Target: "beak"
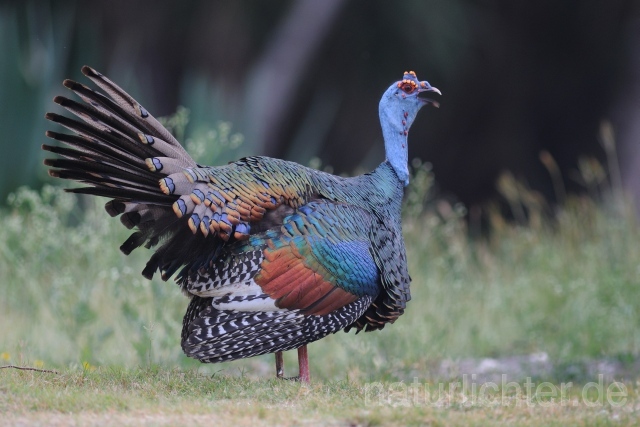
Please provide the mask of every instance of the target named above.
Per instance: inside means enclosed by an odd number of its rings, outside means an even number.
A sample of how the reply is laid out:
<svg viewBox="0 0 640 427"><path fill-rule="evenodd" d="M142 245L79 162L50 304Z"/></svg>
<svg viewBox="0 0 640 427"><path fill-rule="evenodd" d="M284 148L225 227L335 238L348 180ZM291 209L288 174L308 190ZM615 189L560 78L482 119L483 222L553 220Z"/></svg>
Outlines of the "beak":
<svg viewBox="0 0 640 427"><path fill-rule="evenodd" d="M439 94L437 95L442 95L441 91L435 87L431 86L427 81L421 81L418 90L419 93L432 92ZM418 99L427 104L430 104L437 108L441 105L436 101L430 98L418 96Z"/></svg>

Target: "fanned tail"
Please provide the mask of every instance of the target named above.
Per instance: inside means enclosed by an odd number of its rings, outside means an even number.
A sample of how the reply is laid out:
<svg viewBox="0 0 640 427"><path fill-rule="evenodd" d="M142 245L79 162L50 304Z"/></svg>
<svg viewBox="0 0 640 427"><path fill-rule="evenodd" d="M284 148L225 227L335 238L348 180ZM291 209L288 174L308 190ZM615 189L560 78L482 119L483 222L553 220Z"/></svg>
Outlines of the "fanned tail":
<svg viewBox="0 0 640 427"><path fill-rule="evenodd" d="M59 158L45 160L51 176L78 181L88 185L88 187L69 189L69 192L108 197L112 199L104 206L111 216L120 216L121 222L128 228L138 228L120 248L126 255L139 246L151 247L166 239L165 246L178 247L184 239L199 239L185 231L188 218L178 218L171 206L180 196L161 192L159 181L176 170L198 166L180 144L147 110L119 87L101 74L86 65L81 71L109 96L104 95L74 81L65 80L63 84L83 100L84 104L58 95L54 101L75 115L79 120L47 112L46 118L65 127L77 135L71 135L48 131L47 136L60 142L66 146L42 145L44 150L57 154ZM149 279L159 267L163 272L163 278L168 278L184 261L188 255L174 252L173 260L168 261L162 254L166 248L159 248L143 273ZM163 169L163 163L169 166Z"/></svg>

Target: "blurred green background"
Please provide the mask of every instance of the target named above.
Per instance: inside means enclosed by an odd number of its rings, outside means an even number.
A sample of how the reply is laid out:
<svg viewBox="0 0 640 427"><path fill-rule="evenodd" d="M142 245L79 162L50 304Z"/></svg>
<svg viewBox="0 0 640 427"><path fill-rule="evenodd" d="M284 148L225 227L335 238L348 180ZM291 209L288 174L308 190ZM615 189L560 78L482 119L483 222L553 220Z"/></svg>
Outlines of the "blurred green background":
<svg viewBox="0 0 640 427"><path fill-rule="evenodd" d="M384 158L377 113L380 94L407 69L442 90L441 108L423 112L410 131L410 157L414 174L403 211L414 297L404 317L378 334L334 335L311 347L312 372L322 378L406 378L438 370L434 360L541 353L562 364L603 357L633 365L640 350L639 230L631 197L640 193L640 3L626 0L504 1L437 0L417 1L328 0L270 1L27 1L0 1L0 248L0 362L53 365L138 364L197 365L180 353L179 326L187 301L172 284L146 281L138 274L150 252L141 250L126 258L116 249L128 232L104 214L101 200L75 199L46 176L41 147L46 129L56 129L42 117L48 111L62 112L51 100L65 91L60 82L66 77L86 83L79 70L85 64L95 67L133 95L155 116L171 116L167 123L200 163L219 164L250 154L268 154L350 175L371 169ZM272 355L223 365L271 375Z"/></svg>
<svg viewBox="0 0 640 427"><path fill-rule="evenodd" d="M636 193L640 161L638 150L640 105L640 5L631 0L497 1L444 0L409 1L333 0L321 1L134 1L0 1L0 150L0 201L20 184L39 186L46 178L39 146L44 140L44 130L51 127L42 117L47 110L58 111L50 99L66 90L60 84L64 78L83 80L78 68L85 64L99 69L141 101L156 117L172 114L180 104L191 111L185 138L196 137L224 120L246 138L240 149L215 154L211 149L203 162L229 161L245 154L261 154L286 158L307 164L314 157L340 174L372 169L384 157L377 117L377 106L381 93L408 68L444 91L440 111L430 111L412 127L410 156L431 161L442 193L458 198L468 206L480 204L495 194L495 182L501 172L508 169L550 198L555 197L549 175L537 157L545 149L555 159L570 190L582 190L571 176L581 155L605 159L597 137L601 120L611 120L622 152L622 173L628 188Z"/></svg>

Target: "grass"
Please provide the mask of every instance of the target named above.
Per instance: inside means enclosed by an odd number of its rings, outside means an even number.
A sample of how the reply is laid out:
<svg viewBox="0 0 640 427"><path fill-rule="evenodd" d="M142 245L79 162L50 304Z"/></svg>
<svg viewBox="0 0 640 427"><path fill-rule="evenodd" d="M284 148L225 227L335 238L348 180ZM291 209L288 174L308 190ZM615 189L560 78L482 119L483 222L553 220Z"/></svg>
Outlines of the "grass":
<svg viewBox="0 0 640 427"><path fill-rule="evenodd" d="M623 407L576 405L515 405L523 399L516 395L504 406L451 404L447 405L403 404L394 383L439 384L439 361L545 353L559 368L542 381L586 383L597 379L586 370L578 374L563 368L594 359L617 360L632 366L640 352L640 289L639 285L640 231L630 204L588 169L590 162L582 162L581 174L591 195L569 198L552 216L543 199L507 174L498 183L516 221L508 222L498 210L488 207L484 215L493 230L489 237L470 239L475 230L468 230L463 206L429 200L429 188L433 179L428 168L417 161L405 208L404 229L411 272L413 297L404 316L380 332L358 335L339 333L310 345L312 386L274 380L272 355L217 365L203 365L182 355L179 343L182 316L188 303L175 284L142 279L140 272L151 252L139 249L127 258L117 250L129 232L103 212L102 200L78 198L50 185L38 192L24 187L8 198L9 207L0 213L0 363L59 370L59 375L0 369L0 411L14 423L102 424L174 424L187 417L195 425L216 420L238 424L330 424L379 425L396 424L398 419L413 425L504 425L629 424L638 406L634 378L626 378L629 403ZM384 405L367 405L367 383L379 382L389 397ZM295 375L295 354L284 354L288 375Z"/></svg>
<svg viewBox="0 0 640 427"><path fill-rule="evenodd" d="M640 288L638 284L638 263L640 253L638 228L632 215L625 216L602 208L586 197L570 200L553 224L547 223L536 227L507 225L494 217L496 231L489 240L469 242L463 222L426 217L427 222L407 221L406 231L411 261L417 305L421 306L420 312L409 316L409 329L422 332L411 337L412 347L427 349L436 357L495 356L544 351L554 359L567 361L587 357L598 357L640 353Z"/></svg>
<svg viewBox="0 0 640 427"><path fill-rule="evenodd" d="M493 403L475 403L471 394L450 393L446 389L438 403L405 396L397 386L386 388L383 399L371 394L370 386L348 380L315 382L309 386L275 379L260 380L238 377L203 375L192 369L187 370L152 367L125 370L111 367L103 367L93 370L67 369L57 375L17 371L3 372L0 387L0 409L6 424L85 425L209 425L213 422L218 425L279 425L283 426L308 425L368 426L385 425L479 426L486 425L562 426L572 424L595 426L630 425L637 421L635 412L638 405L637 392L630 384L625 404L615 399L598 404L597 395L587 393L584 399L580 388L571 389L561 397L552 398L534 394L530 396L507 390L503 399L501 391L495 393Z"/></svg>

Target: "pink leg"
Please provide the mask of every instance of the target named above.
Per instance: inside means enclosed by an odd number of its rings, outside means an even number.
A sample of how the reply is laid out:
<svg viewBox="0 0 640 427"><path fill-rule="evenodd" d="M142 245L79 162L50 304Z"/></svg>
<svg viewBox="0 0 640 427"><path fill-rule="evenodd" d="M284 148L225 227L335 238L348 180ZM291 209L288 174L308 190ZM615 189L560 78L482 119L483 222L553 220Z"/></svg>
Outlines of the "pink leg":
<svg viewBox="0 0 640 427"><path fill-rule="evenodd" d="M299 373L299 381L306 383L310 383L310 375L308 362L308 358L307 345L298 348Z"/></svg>
<svg viewBox="0 0 640 427"><path fill-rule="evenodd" d="M283 361L283 355L281 351L279 351L275 353L276 365L276 374L277 378L282 379L283 377L284 372Z"/></svg>

